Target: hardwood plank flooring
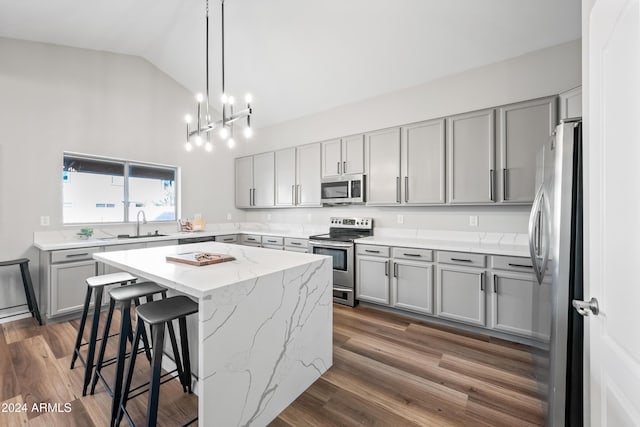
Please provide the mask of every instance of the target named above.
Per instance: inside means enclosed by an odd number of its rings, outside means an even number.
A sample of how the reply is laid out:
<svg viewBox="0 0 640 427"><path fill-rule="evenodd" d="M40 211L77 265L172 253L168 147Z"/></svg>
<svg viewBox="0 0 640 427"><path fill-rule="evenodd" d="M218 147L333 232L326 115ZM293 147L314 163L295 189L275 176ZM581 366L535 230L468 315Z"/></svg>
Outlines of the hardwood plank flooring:
<svg viewBox="0 0 640 427"><path fill-rule="evenodd" d="M366 307L351 308L334 304L334 366L272 422L271 427L331 426L543 426L543 404L539 397L533 369L531 349L527 346L428 323ZM110 414L110 399L100 382L93 396L81 396L84 367L68 369L78 324L77 320L39 327L31 318L0 325L0 403L70 403L71 412L52 412L0 413L0 426L107 426ZM184 394L176 380L162 387L159 426L180 426L197 415L197 396ZM146 407L146 394L130 402L130 411L137 423L143 423ZM147 381L149 374L148 365L142 356L135 377L140 382ZM111 339L107 348L107 356L116 354L117 339ZM111 382L114 370L112 365L103 371ZM118 316L116 312L111 332L118 331Z"/></svg>

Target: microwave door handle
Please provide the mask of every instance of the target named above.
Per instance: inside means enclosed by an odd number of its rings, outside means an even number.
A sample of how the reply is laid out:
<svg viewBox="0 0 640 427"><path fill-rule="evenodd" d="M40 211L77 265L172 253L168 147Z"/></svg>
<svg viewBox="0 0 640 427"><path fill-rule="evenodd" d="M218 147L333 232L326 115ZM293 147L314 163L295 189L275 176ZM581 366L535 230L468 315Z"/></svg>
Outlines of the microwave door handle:
<svg viewBox="0 0 640 427"><path fill-rule="evenodd" d="M528 226L529 250L535 275L539 283L541 283L541 274L538 268L537 253L536 243L535 242L537 233L538 223L537 218L539 213L540 203L543 193L543 187L541 186L536 194L531 210Z"/></svg>

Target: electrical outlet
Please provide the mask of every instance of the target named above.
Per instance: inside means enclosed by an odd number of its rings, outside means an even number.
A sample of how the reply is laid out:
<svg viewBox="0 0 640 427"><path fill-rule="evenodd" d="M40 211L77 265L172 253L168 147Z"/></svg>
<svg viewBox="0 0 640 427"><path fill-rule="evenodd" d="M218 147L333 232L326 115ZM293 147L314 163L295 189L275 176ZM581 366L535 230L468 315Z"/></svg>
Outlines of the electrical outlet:
<svg viewBox="0 0 640 427"><path fill-rule="evenodd" d="M403 224L404 222L404 216L402 215L397 215L397 223L399 224Z"/></svg>
<svg viewBox="0 0 640 427"><path fill-rule="evenodd" d="M308 222L310 223L312 219L312 218L311 214L307 214L307 222Z"/></svg>
<svg viewBox="0 0 640 427"><path fill-rule="evenodd" d="M271 214L267 214L266 217L267 221L270 221L271 219Z"/></svg>
<svg viewBox="0 0 640 427"><path fill-rule="evenodd" d="M231 213L227 213L226 218L228 220L232 220L232 215Z"/></svg>
<svg viewBox="0 0 640 427"><path fill-rule="evenodd" d="M202 214L200 213L195 213L194 215L194 219L202 219Z"/></svg>
<svg viewBox="0 0 640 427"><path fill-rule="evenodd" d="M41 216L40 219L40 225L43 226L49 226L50 224L50 217L48 216Z"/></svg>
<svg viewBox="0 0 640 427"><path fill-rule="evenodd" d="M469 216L469 226L477 227L478 225L478 216L474 215L470 215L472 216Z"/></svg>

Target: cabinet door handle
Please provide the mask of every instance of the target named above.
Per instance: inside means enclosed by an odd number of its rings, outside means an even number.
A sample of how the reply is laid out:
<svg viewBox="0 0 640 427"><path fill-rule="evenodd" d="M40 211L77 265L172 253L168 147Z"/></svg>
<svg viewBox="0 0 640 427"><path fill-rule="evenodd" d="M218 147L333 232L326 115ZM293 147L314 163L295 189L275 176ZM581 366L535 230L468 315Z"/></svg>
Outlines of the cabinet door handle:
<svg viewBox="0 0 640 427"><path fill-rule="evenodd" d="M292 185L292 205L295 205L296 204L295 197L296 197L295 190L295 185Z"/></svg>
<svg viewBox="0 0 640 427"><path fill-rule="evenodd" d="M250 188L249 191L249 206L252 206L252 188Z"/></svg>
<svg viewBox="0 0 640 427"><path fill-rule="evenodd" d="M88 253L78 253L74 254L70 254L64 255L67 257L65 258L69 258L82 257L87 256L90 254Z"/></svg>
<svg viewBox="0 0 640 427"><path fill-rule="evenodd" d="M296 204L300 204L301 202L301 186L299 183L297 186L297 191L296 195L297 199L296 200Z"/></svg>
<svg viewBox="0 0 640 427"><path fill-rule="evenodd" d="M405 253L403 253L404 256L415 257L421 257L421 254Z"/></svg>
<svg viewBox="0 0 640 427"><path fill-rule="evenodd" d="M340 171L340 161L338 161L337 164L337 173L339 176L341 172Z"/></svg>
<svg viewBox="0 0 640 427"><path fill-rule="evenodd" d="M347 162L345 161L343 161L343 169L342 169L345 174L347 173Z"/></svg>
<svg viewBox="0 0 640 427"><path fill-rule="evenodd" d="M508 173L508 169L504 168L503 167L502 173L503 171L503 200L507 201L507 191Z"/></svg>
<svg viewBox="0 0 640 427"><path fill-rule="evenodd" d="M484 273L481 273L480 276L480 290L483 291L484 291Z"/></svg>
<svg viewBox="0 0 640 427"><path fill-rule="evenodd" d="M498 276L494 274L493 277L493 292L497 294L498 285L497 282Z"/></svg>
<svg viewBox="0 0 640 427"><path fill-rule="evenodd" d="M394 262L393 265L394 272L393 276L397 278L398 276L398 264Z"/></svg>
<svg viewBox="0 0 640 427"><path fill-rule="evenodd" d="M389 261L385 261L385 276L388 276L388 273Z"/></svg>
<svg viewBox="0 0 640 427"><path fill-rule="evenodd" d="M397 203L401 203L400 188L400 177L396 177L396 201Z"/></svg>
<svg viewBox="0 0 640 427"><path fill-rule="evenodd" d="M492 169L490 169L490 200L493 201L494 201L494 172L496 172Z"/></svg>
<svg viewBox="0 0 640 427"><path fill-rule="evenodd" d="M533 269L533 267L532 265L516 264L512 263L508 263L508 266L522 268L529 268Z"/></svg>
<svg viewBox="0 0 640 427"><path fill-rule="evenodd" d="M301 246L302 244L298 242L290 242L291 245Z"/></svg>
<svg viewBox="0 0 640 427"><path fill-rule="evenodd" d="M365 249L365 252L370 253L380 253L380 251L379 250L375 250Z"/></svg>
<svg viewBox="0 0 640 427"><path fill-rule="evenodd" d="M469 262L469 263L473 261L469 259L453 258L451 258L451 261L464 262Z"/></svg>
<svg viewBox="0 0 640 427"><path fill-rule="evenodd" d="M253 188L253 206L256 206L256 190L257 189Z"/></svg>
<svg viewBox="0 0 640 427"><path fill-rule="evenodd" d="M409 192L409 188L408 190L409 185L408 176L405 176L405 203L408 203L409 201L409 196L408 198Z"/></svg>

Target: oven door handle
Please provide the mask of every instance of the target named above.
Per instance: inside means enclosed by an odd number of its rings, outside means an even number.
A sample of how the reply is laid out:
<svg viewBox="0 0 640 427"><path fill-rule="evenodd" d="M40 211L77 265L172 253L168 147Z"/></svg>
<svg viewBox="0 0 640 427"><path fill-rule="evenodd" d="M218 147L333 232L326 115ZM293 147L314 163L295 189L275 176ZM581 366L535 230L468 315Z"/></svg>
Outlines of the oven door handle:
<svg viewBox="0 0 640 427"><path fill-rule="evenodd" d="M337 248L349 248L353 247L353 243L336 243L332 242L330 243L322 241L319 241L309 240L309 243L314 246L322 247Z"/></svg>
<svg viewBox="0 0 640 427"><path fill-rule="evenodd" d="M344 292L352 293L353 291L353 289L338 287L333 287L333 291L337 291Z"/></svg>

